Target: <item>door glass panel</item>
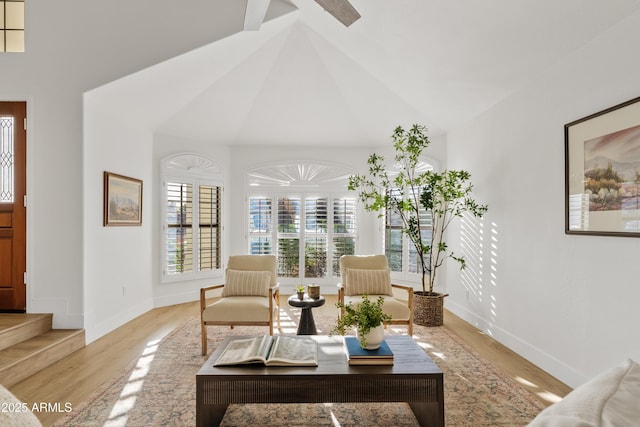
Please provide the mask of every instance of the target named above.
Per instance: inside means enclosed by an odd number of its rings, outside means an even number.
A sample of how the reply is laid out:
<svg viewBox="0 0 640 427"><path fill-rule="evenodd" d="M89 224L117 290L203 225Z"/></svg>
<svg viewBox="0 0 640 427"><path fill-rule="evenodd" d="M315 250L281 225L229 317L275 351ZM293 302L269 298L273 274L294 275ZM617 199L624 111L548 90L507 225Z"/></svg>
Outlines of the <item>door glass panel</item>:
<svg viewBox="0 0 640 427"><path fill-rule="evenodd" d="M0 203L13 203L14 199L14 137L13 133L14 127L13 125L14 121L13 117L0 116Z"/></svg>

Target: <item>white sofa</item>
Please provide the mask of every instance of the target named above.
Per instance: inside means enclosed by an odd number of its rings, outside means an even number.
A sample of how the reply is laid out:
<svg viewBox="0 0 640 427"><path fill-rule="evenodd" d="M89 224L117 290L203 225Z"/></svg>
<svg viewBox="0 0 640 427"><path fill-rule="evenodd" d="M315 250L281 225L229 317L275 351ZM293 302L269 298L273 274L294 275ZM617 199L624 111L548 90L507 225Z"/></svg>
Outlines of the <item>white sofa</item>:
<svg viewBox="0 0 640 427"><path fill-rule="evenodd" d="M4 387L0 384L0 426L5 427L42 427L42 425L36 416L31 411L27 404L23 403Z"/></svg>
<svg viewBox="0 0 640 427"><path fill-rule="evenodd" d="M602 373L575 389L562 400L546 408L530 423L528 427L619 427L640 426L640 365L629 358L619 365Z"/></svg>

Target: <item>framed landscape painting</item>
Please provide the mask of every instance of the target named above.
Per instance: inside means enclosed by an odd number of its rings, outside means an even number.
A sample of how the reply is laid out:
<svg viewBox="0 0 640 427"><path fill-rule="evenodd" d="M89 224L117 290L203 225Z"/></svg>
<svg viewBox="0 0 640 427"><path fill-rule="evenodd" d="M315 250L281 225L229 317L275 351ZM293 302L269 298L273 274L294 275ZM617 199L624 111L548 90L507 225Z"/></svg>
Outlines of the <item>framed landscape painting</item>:
<svg viewBox="0 0 640 427"><path fill-rule="evenodd" d="M120 175L104 171L104 193L103 226L140 226L142 222L142 186L143 184L141 180Z"/></svg>
<svg viewBox="0 0 640 427"><path fill-rule="evenodd" d="M565 186L566 234L575 234L640 237L640 97L565 125Z"/></svg>

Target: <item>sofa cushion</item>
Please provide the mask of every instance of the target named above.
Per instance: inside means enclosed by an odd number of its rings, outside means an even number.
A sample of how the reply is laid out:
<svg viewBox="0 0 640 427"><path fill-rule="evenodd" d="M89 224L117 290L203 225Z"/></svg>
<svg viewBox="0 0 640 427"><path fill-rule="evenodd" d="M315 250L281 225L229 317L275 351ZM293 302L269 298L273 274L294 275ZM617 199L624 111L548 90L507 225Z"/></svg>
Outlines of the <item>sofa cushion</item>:
<svg viewBox="0 0 640 427"><path fill-rule="evenodd" d="M234 270L228 269L226 272L226 282L222 294L223 297L238 296L260 296L267 297L269 294L269 289L271 281L271 272L267 271L252 271Z"/></svg>
<svg viewBox="0 0 640 427"><path fill-rule="evenodd" d="M346 270L346 283L345 294L349 296L358 295L393 295L389 269L352 269L350 268Z"/></svg>
<svg viewBox="0 0 640 427"><path fill-rule="evenodd" d="M636 425L640 417L640 365L629 359L621 364L604 372L583 384L567 395L563 400L552 405L545 409L530 423L528 427L607 427Z"/></svg>

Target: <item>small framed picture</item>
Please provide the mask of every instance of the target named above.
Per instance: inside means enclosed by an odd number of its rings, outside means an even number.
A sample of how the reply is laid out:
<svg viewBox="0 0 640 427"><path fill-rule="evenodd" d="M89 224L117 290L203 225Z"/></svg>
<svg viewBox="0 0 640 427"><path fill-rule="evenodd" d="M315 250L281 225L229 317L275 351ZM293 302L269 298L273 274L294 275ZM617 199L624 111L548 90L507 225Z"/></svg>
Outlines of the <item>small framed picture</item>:
<svg viewBox="0 0 640 427"><path fill-rule="evenodd" d="M128 177L104 171L104 198L103 221L103 226L140 226L142 222L142 190L143 184L142 180Z"/></svg>
<svg viewBox="0 0 640 427"><path fill-rule="evenodd" d="M573 234L640 237L640 97L565 125L565 202L566 219L565 233Z"/></svg>

